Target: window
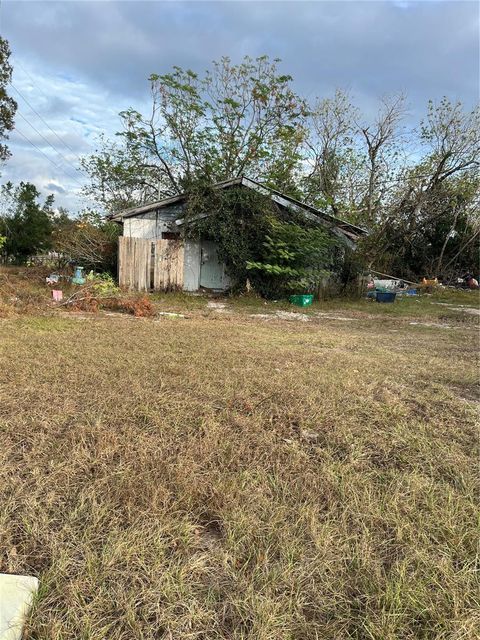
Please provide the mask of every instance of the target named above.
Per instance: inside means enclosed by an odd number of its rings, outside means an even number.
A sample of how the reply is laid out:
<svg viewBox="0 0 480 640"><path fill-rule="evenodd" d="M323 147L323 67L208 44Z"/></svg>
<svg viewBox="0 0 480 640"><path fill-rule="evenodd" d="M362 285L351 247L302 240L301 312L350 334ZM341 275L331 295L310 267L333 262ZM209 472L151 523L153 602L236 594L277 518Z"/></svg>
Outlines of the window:
<svg viewBox="0 0 480 640"><path fill-rule="evenodd" d="M178 240L179 238L179 233L173 232L162 232L161 237L162 239L171 240Z"/></svg>

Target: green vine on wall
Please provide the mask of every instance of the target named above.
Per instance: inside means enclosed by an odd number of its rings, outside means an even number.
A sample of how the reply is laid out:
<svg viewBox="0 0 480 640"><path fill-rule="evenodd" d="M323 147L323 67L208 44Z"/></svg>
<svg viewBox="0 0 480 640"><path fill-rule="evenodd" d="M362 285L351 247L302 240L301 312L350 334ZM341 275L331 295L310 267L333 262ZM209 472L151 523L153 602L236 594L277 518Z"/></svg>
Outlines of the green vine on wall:
<svg viewBox="0 0 480 640"><path fill-rule="evenodd" d="M184 231L185 237L210 239L216 241L219 260L224 261L235 290L243 290L248 280L256 292L266 297L281 297L289 294L316 291L321 280L329 275L334 263L338 240L323 228L308 221L300 214L283 209L266 196L242 187L220 190L200 182L190 189L186 209Z"/></svg>

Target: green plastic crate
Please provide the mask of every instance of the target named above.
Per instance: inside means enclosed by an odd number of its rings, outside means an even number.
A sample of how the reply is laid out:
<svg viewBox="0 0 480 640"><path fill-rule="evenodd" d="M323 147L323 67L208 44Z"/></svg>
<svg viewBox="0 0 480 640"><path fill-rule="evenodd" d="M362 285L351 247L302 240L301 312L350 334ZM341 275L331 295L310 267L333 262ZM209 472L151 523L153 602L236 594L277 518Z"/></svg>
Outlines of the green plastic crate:
<svg viewBox="0 0 480 640"><path fill-rule="evenodd" d="M304 307L311 305L313 301L313 294L307 294L303 295L293 295L289 297L289 302L297 306Z"/></svg>

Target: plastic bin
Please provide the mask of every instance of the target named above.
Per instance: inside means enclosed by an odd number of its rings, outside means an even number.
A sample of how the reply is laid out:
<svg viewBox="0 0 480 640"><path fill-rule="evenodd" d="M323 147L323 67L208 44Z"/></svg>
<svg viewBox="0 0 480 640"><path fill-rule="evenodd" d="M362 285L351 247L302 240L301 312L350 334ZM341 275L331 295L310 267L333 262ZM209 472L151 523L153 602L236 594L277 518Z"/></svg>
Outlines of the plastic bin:
<svg viewBox="0 0 480 640"><path fill-rule="evenodd" d="M293 295L289 297L289 302L297 306L304 307L311 305L313 301L313 294L307 294L303 295Z"/></svg>
<svg viewBox="0 0 480 640"><path fill-rule="evenodd" d="M377 291L376 294L376 301L380 303L392 303L394 302L396 297L396 293L394 292L387 292Z"/></svg>

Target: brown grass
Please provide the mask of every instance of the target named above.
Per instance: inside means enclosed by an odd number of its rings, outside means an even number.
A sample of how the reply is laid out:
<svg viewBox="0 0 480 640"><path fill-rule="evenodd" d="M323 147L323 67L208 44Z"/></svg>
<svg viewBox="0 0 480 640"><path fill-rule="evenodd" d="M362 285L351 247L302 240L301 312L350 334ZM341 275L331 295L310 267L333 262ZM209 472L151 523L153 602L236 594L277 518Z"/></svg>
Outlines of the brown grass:
<svg viewBox="0 0 480 640"><path fill-rule="evenodd" d="M257 320L245 314L196 314L189 319L30 317L7 318L0 322L0 571L36 574L42 585L24 637L30 640L211 639L299 640L336 639L468 639L477 637L479 622L475 564L477 539L476 518L478 372L471 324L457 323L452 330L410 325L402 319L369 318L346 322L319 317L308 323Z"/></svg>

